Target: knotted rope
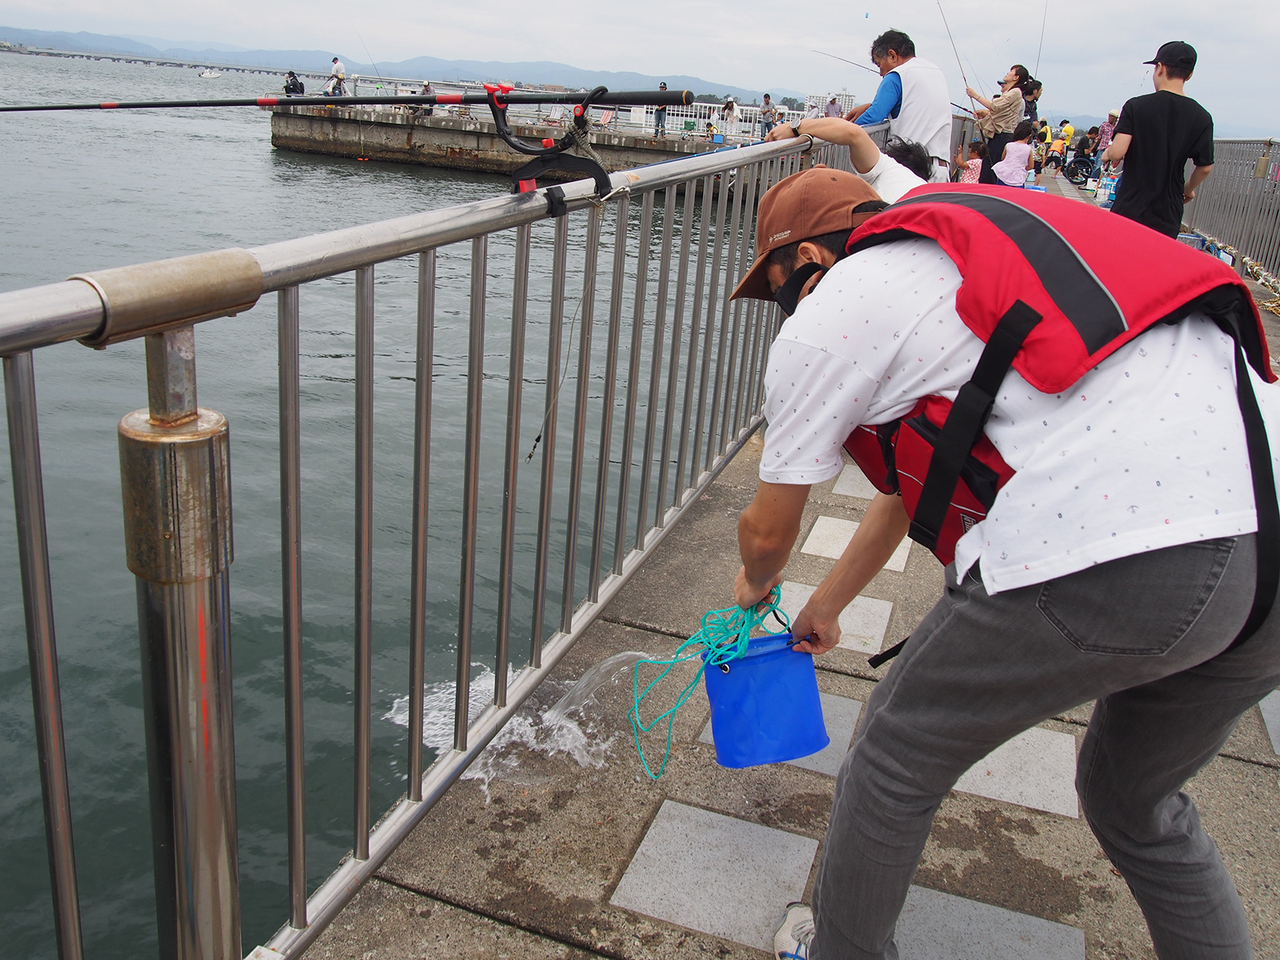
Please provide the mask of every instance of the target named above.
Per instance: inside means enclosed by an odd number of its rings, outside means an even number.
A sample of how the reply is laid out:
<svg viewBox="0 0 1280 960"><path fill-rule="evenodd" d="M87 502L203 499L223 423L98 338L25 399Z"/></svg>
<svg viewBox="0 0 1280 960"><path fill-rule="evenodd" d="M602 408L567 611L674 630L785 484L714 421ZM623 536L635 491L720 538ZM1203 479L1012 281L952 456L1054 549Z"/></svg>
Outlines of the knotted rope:
<svg viewBox="0 0 1280 960"><path fill-rule="evenodd" d="M655 780L662 775L670 755L674 714L692 695L708 666L718 667L746 654L750 636L771 613L786 631L790 631L790 620L780 608L780 588L775 586L766 599L747 610L737 606L708 612L702 619L700 629L683 643L671 659L643 659L635 664L633 676L633 704L628 713L634 736L637 752L647 775ZM645 723L640 716L641 702L676 666L695 658L702 660L696 674L680 693L672 707ZM641 732L648 733L665 719L667 723L665 752L657 774L650 769L639 739ZM640 692L640 667L645 664L662 668L656 677Z"/></svg>

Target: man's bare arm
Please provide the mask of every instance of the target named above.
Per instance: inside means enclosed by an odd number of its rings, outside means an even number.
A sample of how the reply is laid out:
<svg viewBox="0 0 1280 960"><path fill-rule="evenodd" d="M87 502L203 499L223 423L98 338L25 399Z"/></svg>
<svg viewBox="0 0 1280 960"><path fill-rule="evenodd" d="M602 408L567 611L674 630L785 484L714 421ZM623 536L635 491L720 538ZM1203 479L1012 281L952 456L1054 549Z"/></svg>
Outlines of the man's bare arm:
<svg viewBox="0 0 1280 960"><path fill-rule="evenodd" d="M851 163L859 173L868 173L880 159L881 152L864 128L838 117L799 120L788 128L784 126L775 127L766 137L766 141L789 138L797 123L802 126L804 135L849 147Z"/></svg>
<svg viewBox="0 0 1280 960"><path fill-rule="evenodd" d="M1105 163L1118 163L1124 158L1132 141L1132 134L1115 134L1101 160Z"/></svg>
<svg viewBox="0 0 1280 960"><path fill-rule="evenodd" d="M889 494L877 494L845 550L833 569L818 587L792 623L793 636L809 638L796 644L795 649L815 654L824 653L836 646L840 638L838 616L882 568L909 530L910 521L900 496Z"/></svg>
<svg viewBox="0 0 1280 960"><path fill-rule="evenodd" d="M743 564L735 584L735 598L740 607L746 608L760 601L778 582L799 532L804 506L810 489L808 485L775 484L760 480L756 496L740 516L738 531L739 546Z"/></svg>
<svg viewBox="0 0 1280 960"><path fill-rule="evenodd" d="M1191 176L1185 185L1183 197L1185 203L1194 200L1196 189L1205 181L1212 171L1213 165L1209 164L1202 166L1195 166Z"/></svg>

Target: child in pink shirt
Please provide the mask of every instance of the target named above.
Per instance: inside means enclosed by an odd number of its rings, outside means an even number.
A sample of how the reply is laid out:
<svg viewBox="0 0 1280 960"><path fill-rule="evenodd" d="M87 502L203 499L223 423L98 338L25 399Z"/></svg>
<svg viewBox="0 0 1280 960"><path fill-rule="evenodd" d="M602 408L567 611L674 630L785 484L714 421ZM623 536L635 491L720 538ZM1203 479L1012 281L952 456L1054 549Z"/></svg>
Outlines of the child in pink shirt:
<svg viewBox="0 0 1280 960"><path fill-rule="evenodd" d="M1012 138L1005 147L1002 159L993 165L992 169L1001 183L1011 187L1021 188L1025 186L1027 171L1033 168L1033 156L1030 141L1034 129L1030 120L1022 120L1013 131Z"/></svg>
<svg viewBox="0 0 1280 960"><path fill-rule="evenodd" d="M978 183L983 159L988 155L987 145L982 140L975 140L969 145L967 162L962 160L961 148L957 148L954 162L959 171L958 183L973 184Z"/></svg>

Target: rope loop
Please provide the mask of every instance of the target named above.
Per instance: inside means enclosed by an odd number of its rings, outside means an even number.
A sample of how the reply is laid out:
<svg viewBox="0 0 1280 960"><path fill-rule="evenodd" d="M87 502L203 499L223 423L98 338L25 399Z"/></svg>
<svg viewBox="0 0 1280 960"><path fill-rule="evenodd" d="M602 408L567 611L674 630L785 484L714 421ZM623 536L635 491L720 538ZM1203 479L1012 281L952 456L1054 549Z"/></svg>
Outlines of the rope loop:
<svg viewBox="0 0 1280 960"><path fill-rule="evenodd" d="M657 780L664 771L670 756L673 724L676 711L692 696L708 666L722 667L731 661L745 656L751 634L762 627L765 619L772 614L786 633L790 631L790 619L780 608L780 587L774 586L767 598L749 609L734 606L709 612L703 616L700 629L685 641L670 659L643 659L635 664L633 676L633 704L628 712L638 755L646 774L652 779ZM702 661L695 675L679 694L673 706L645 724L640 713L642 701L678 665L698 657ZM665 719L667 727L665 749L662 761L656 774L650 768L641 745L640 734L649 732ZM645 664L661 668L657 676L640 691L640 669Z"/></svg>

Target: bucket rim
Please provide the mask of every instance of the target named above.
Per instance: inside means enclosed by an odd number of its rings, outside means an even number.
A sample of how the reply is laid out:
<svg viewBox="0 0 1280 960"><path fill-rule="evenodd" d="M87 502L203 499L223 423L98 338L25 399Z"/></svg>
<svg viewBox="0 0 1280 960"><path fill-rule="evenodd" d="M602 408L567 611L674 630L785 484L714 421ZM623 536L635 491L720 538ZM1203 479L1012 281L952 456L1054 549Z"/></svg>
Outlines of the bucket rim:
<svg viewBox="0 0 1280 960"><path fill-rule="evenodd" d="M781 633L749 639L747 650L739 660L768 655L789 649L795 641L790 632ZM706 660L710 651L703 651L700 655L702 659Z"/></svg>

